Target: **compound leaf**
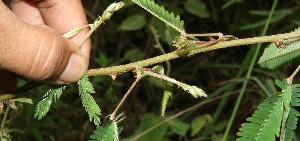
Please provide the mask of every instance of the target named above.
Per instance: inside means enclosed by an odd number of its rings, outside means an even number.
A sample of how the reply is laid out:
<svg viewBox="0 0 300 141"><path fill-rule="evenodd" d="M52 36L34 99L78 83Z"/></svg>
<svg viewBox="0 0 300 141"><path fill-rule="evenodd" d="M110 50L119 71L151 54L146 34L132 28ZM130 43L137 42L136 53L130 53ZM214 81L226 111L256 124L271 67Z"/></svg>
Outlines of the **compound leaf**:
<svg viewBox="0 0 300 141"><path fill-rule="evenodd" d="M252 116L252 117L247 118L248 123L244 123L237 134L241 138L237 139L240 141L257 140L265 141L263 140L275 140L275 134L277 137L279 136L280 128L283 112L283 99L282 97L283 93L279 93L272 96L259 105L257 109Z"/></svg>
<svg viewBox="0 0 300 141"><path fill-rule="evenodd" d="M181 21L179 16L175 16L174 14L167 11L166 11L164 7L162 6L157 5L153 0L131 0L135 3L153 15L165 23L169 26L173 28L179 32L183 34L185 34L184 28L184 24L183 21Z"/></svg>
<svg viewBox="0 0 300 141"><path fill-rule="evenodd" d="M115 121L111 121L102 126L98 126L94 132L93 132L94 134L90 136L91 141L116 141L120 140L118 138L118 129L117 125Z"/></svg>
<svg viewBox="0 0 300 141"><path fill-rule="evenodd" d="M298 116L299 118L300 114L295 108L291 107L290 108L289 112L284 128L284 135L285 141L292 141L294 136L295 130L297 126L298 120ZM292 93L290 105L293 106L300 106L300 97L299 90L300 92L299 86L298 84L291 86Z"/></svg>
<svg viewBox="0 0 300 141"><path fill-rule="evenodd" d="M169 82L166 82L166 86L163 96L162 102L161 115L164 116L167 104L168 101L171 96L172 96L173 92L173 83Z"/></svg>
<svg viewBox="0 0 300 141"><path fill-rule="evenodd" d="M35 111L34 117L40 119L46 115L49 110L53 100L53 98L55 102L59 99L62 94L62 92L65 87L66 86L53 86L53 88L49 89L47 93L43 96L43 98L37 105Z"/></svg>
<svg viewBox="0 0 300 141"><path fill-rule="evenodd" d="M91 93L95 93L94 89L91 83L90 83L87 75L84 75L78 82L79 90L79 94L82 100L82 102L83 106L88 114L90 121L94 120L95 125L99 125L100 121L100 120L99 116L101 115L101 111L99 107L96 103L94 99L90 94Z"/></svg>

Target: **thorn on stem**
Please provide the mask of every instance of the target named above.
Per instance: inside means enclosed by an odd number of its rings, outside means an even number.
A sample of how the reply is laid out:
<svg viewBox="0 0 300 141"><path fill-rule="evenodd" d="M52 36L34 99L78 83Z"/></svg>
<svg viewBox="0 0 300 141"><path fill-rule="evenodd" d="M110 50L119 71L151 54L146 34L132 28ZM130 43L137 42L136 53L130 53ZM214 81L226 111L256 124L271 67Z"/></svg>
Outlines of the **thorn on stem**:
<svg viewBox="0 0 300 141"><path fill-rule="evenodd" d="M283 42L282 43L282 39L278 39L274 41L275 44L277 48L285 48L285 46Z"/></svg>

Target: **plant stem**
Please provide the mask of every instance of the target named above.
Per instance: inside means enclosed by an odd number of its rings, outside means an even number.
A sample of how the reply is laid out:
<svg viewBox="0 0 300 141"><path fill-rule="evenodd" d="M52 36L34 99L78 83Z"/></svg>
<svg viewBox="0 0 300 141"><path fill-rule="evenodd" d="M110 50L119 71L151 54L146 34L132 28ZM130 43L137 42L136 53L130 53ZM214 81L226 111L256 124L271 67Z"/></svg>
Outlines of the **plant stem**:
<svg viewBox="0 0 300 141"><path fill-rule="evenodd" d="M184 56L191 56L199 53L206 52L211 50L215 50L223 48L233 47L252 44L263 43L272 42L279 39L283 39L300 38L300 32L292 32L290 33L280 34L267 36L248 38L235 40L219 42L219 43L212 45L205 45L197 47L189 48L182 50L177 50L170 53L151 58L144 60L131 63L123 65L108 67L104 68L92 69L86 71L86 75L91 76L108 75L112 74L116 74L126 72L128 68L141 68L156 64L174 59ZM38 82L32 82L35 84L29 84L32 86L28 88L27 84L21 87L21 89L18 88L18 89L14 91L18 93L27 91L40 86L44 85L46 83Z"/></svg>
<svg viewBox="0 0 300 141"><path fill-rule="evenodd" d="M300 36L300 32L293 32L289 33L281 34L266 36L259 37L240 39L220 42L216 44L212 45L205 45L197 47L189 48L182 50L177 50L167 54L162 55L148 59L124 65L115 66L103 68L93 69L87 70L86 74L89 76L107 75L126 72L127 68L133 68L131 67L141 68L159 63L170 60L178 58L184 56L190 56L203 52L225 48L252 44L261 43L273 42L274 40L281 39L299 38Z"/></svg>
<svg viewBox="0 0 300 141"><path fill-rule="evenodd" d="M156 42L155 47L159 49L162 54L166 54L166 53L160 42L160 36L158 35L158 31L153 27L155 26L150 26L150 29L153 35L155 42ZM166 61L166 70L165 74L168 76L169 75L171 70L171 66L170 61Z"/></svg>
<svg viewBox="0 0 300 141"><path fill-rule="evenodd" d="M300 64L292 74L291 76L287 78L287 81L288 85L292 85L293 78L294 78L299 71L300 69Z"/></svg>
<svg viewBox="0 0 300 141"><path fill-rule="evenodd" d="M230 130L232 126L234 120L238 109L239 107L244 94L249 81L250 76L251 78L252 70L253 68L255 63L258 56L258 54L262 44L258 44L254 54L253 57L253 58L249 67L249 69L246 75L246 79L243 84L239 95L235 105L232 113L227 127L225 131L224 135L222 139L222 141L226 141ZM261 34L264 35L266 34L268 28L274 12L278 2L278 0L274 0L271 10L270 10L268 18L264 28ZM276 39L280 39L282 38L278 38Z"/></svg>
<svg viewBox="0 0 300 141"><path fill-rule="evenodd" d="M136 79L132 85L130 87L119 103L116 108L113 112L110 117L110 119L112 122L115 118L115 116L117 112L126 99L128 97L132 90L134 88L141 78L141 71L137 70L136 73L137 73L136 75Z"/></svg>
<svg viewBox="0 0 300 141"><path fill-rule="evenodd" d="M7 108L4 115L1 125L0 133L0 137L2 138L4 130L6 120L9 112L10 108L9 104L5 104L7 105Z"/></svg>

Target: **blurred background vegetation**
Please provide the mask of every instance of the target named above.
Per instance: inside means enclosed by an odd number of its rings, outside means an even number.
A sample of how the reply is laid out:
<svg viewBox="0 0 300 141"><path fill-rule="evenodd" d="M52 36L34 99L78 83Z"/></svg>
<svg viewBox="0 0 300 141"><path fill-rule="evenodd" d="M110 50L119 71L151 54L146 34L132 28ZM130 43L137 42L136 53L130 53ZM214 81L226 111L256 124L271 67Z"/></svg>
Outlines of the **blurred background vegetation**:
<svg viewBox="0 0 300 141"><path fill-rule="evenodd" d="M160 126L137 140L151 141L156 140L211 140L216 141L220 140L224 132L231 114L247 70L253 54L248 45L230 48L203 53L190 57L171 60L169 66L164 62L158 65L164 66L167 75L187 84L195 85L206 91L212 101L186 113ZM168 45L169 40L165 34L165 25L154 17L133 3L129 0L125 0L125 7L115 13L112 18L99 28L92 36L92 49L90 63L90 68L106 67L138 61L163 54L175 50ZM250 0L221 0L217 1L211 0L156 0L155 2L164 6L167 10L179 15L185 22L186 33L203 33L220 32L242 38L259 36L265 23L273 1ZM11 112L9 118L9 127L13 140L60 141L70 140L83 141L88 140L95 127L89 120L79 98L76 86L68 87L58 102L53 103L49 113L42 120L33 119L35 105L47 90L47 85L23 94L21 96L32 98L34 105L24 104L17 105L20 110ZM165 117L160 116L162 95L164 90L164 83L159 80L147 78L139 82L121 109L126 117L120 124L123 129L120 135L121 138L130 140L156 124L190 107L200 103L205 99L195 99L189 94L178 88L174 88L174 93L168 103ZM296 67L297 61L272 71L255 66L251 78L229 134L229 140L236 139L235 134L247 117L251 115L256 106L268 96L262 87L272 94L276 89L274 82L274 78L281 79L286 78ZM114 82L110 76L89 77L96 90L96 94L92 94L102 111L102 123L109 120L105 118L112 112L135 78L131 72L118 75ZM299 14L300 10L300 0L281 0L277 6L270 26L268 30L267 35L289 32L300 26ZM92 23L106 8L110 4L116 1L100 0L83 0L89 22ZM228 100L220 100L215 97L229 93ZM157 46L154 35L159 35L160 46ZM294 81L299 83L299 78Z"/></svg>

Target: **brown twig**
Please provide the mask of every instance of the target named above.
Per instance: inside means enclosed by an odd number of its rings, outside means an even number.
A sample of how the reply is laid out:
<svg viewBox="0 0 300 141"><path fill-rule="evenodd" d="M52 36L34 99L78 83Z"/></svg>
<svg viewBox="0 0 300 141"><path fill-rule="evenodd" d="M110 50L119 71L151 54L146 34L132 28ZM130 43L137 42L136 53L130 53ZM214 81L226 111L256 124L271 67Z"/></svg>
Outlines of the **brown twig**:
<svg viewBox="0 0 300 141"><path fill-rule="evenodd" d="M257 37L240 39L225 41L219 42L216 44L208 45L204 45L197 47L193 47L181 50L177 50L169 53L158 56L144 60L131 63L124 65L115 66L103 68L93 69L87 70L86 74L89 76L93 76L106 75L117 73L121 73L125 72L127 68L133 67L137 67L142 68L155 64L175 59L180 57L187 56L189 57L196 54L203 52L225 48L252 44L261 43L274 42L274 40L279 39L285 39L298 38L300 37L300 33L298 32L290 32L292 33L287 33L274 35Z"/></svg>
<svg viewBox="0 0 300 141"><path fill-rule="evenodd" d="M294 78L300 69L300 64L292 74L291 76L287 78L287 81L288 85L292 85L293 78Z"/></svg>
<svg viewBox="0 0 300 141"><path fill-rule="evenodd" d="M141 78L141 71L137 70L136 73L136 79L130 87L119 103L116 108L110 116L110 120L113 121L115 118L115 116L117 112L126 99L128 97L132 90L134 88Z"/></svg>

